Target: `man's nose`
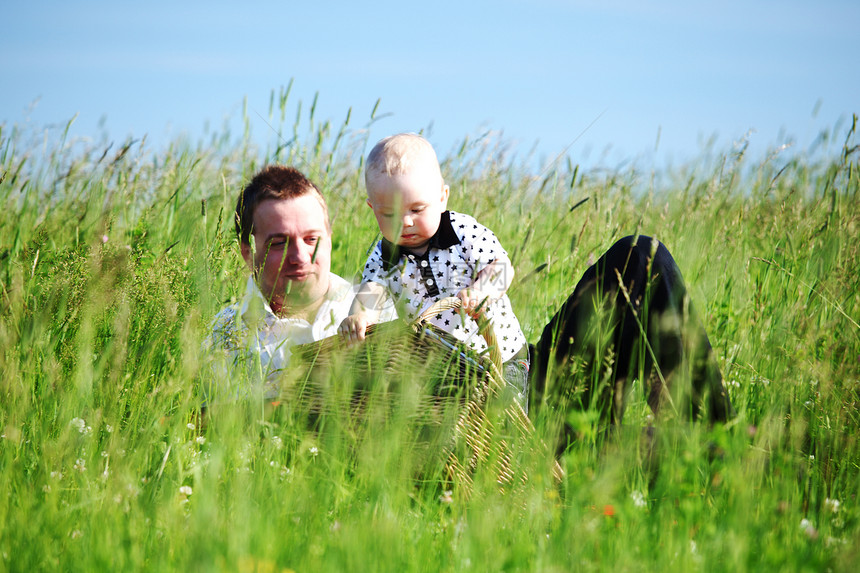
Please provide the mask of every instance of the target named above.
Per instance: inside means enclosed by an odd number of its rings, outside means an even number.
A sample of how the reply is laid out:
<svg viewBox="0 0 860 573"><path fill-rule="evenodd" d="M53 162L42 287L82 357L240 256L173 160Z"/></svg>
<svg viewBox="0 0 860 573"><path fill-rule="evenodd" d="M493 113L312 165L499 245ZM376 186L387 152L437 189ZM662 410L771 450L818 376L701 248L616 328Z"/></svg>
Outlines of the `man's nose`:
<svg viewBox="0 0 860 573"><path fill-rule="evenodd" d="M403 217L403 226L406 227L411 227L413 224L414 220L412 214L409 213L405 213Z"/></svg>
<svg viewBox="0 0 860 573"><path fill-rule="evenodd" d="M287 251L287 260L292 264L305 264L311 261L311 251L300 241L290 241Z"/></svg>

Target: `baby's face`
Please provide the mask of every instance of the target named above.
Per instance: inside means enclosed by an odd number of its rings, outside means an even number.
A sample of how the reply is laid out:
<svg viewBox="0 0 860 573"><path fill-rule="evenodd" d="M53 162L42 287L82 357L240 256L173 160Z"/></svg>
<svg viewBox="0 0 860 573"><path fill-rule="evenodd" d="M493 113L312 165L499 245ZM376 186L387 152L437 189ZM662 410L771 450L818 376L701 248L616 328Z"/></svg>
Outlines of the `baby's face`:
<svg viewBox="0 0 860 573"><path fill-rule="evenodd" d="M436 170L422 165L416 165L407 173L393 176L379 175L372 177L368 183L368 205L373 209L381 232L387 240L422 255L426 251L428 242L438 229L442 212L446 210L449 191Z"/></svg>

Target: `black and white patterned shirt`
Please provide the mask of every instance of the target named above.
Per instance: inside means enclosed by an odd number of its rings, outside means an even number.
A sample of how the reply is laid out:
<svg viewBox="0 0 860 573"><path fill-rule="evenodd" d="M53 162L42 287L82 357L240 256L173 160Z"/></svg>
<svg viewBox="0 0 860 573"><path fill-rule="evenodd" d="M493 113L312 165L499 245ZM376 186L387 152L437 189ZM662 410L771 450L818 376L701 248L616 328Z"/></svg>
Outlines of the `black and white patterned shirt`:
<svg viewBox="0 0 860 573"><path fill-rule="evenodd" d="M432 304L444 298L455 296L462 290L473 285L478 273L497 258L507 254L492 231L480 224L471 216L446 210L441 216L439 229L431 239L426 253L419 256L384 239L378 242L371 253L364 268L362 281L382 284L396 304L400 317L412 321ZM492 323L503 361L508 361L526 344L526 340L506 294L486 308L485 314ZM448 332L479 353L486 349L486 343L478 331L477 323L463 314L449 309L429 318L432 324ZM513 272L509 264L507 272ZM510 277L499 277L502 281Z"/></svg>

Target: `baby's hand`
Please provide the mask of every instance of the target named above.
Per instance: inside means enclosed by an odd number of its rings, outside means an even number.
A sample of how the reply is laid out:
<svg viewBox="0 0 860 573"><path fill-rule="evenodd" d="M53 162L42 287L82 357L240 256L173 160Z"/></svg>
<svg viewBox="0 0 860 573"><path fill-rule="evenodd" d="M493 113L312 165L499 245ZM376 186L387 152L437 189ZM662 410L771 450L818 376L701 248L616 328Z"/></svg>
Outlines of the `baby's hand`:
<svg viewBox="0 0 860 573"><path fill-rule="evenodd" d="M358 313L349 316L343 320L338 329L340 335L347 340L349 345L356 343L365 339L366 330L369 323L366 317L362 313Z"/></svg>
<svg viewBox="0 0 860 573"><path fill-rule="evenodd" d="M461 300L463 310L471 317L475 319L481 316L490 302L489 296L478 289L472 288L467 288L460 291L456 296Z"/></svg>

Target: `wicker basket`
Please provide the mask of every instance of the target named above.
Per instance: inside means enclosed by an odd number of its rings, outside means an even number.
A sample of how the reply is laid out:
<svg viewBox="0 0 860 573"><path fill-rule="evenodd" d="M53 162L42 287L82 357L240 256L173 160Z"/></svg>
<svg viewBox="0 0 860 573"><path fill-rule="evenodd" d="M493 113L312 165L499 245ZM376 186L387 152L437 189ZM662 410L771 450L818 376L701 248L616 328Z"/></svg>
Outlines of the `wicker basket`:
<svg viewBox="0 0 860 573"><path fill-rule="evenodd" d="M501 484L510 484L526 480L512 462L510 441L529 436L533 431L532 424L518 403L512 399L496 414L488 415L488 405L504 386L501 359L491 322L481 324L481 332L489 351L479 355L467 349L449 334L428 323L428 318L444 310L461 308L459 299L451 297L435 303L411 324L399 321L368 327L365 343L350 347L338 336L292 348L291 366L298 370L284 386L284 401L298 406L313 416L329 414L348 414L358 419L371 402L380 397L389 402L392 408L406 400L413 399L410 412L427 449L435 449L434 457L443 460L448 477L461 484L471 484L471 475L478 466L490 462ZM331 381L348 378L353 385L345 391ZM500 440L496 434L502 426L506 439Z"/></svg>

